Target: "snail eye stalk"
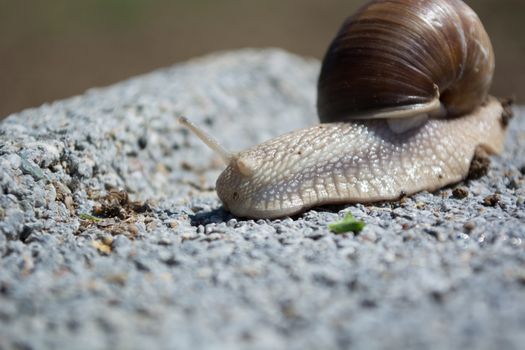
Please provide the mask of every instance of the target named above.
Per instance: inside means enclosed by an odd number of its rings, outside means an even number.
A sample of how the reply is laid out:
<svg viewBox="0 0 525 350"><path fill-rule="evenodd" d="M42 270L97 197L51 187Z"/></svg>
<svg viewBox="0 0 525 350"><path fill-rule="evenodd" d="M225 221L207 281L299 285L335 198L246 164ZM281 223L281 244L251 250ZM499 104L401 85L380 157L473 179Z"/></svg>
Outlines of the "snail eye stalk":
<svg viewBox="0 0 525 350"><path fill-rule="evenodd" d="M191 131L209 147L214 151L221 157L225 164L229 164L234 157L233 153L224 148L216 139L207 133L196 125L190 121L185 117L182 116L177 119L180 124L187 128Z"/></svg>

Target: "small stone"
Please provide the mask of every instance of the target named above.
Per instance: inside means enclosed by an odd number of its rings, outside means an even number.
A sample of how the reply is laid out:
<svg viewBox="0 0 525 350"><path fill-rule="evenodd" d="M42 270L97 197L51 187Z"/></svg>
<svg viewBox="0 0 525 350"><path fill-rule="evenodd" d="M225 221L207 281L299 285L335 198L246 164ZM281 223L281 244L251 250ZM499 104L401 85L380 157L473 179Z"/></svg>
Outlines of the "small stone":
<svg viewBox="0 0 525 350"><path fill-rule="evenodd" d="M181 239L184 240L193 240L197 238L198 238L198 234L196 232L192 231L188 231L181 233Z"/></svg>
<svg viewBox="0 0 525 350"><path fill-rule="evenodd" d="M374 242L377 240L377 236L375 232L371 230L365 230L358 236L365 241Z"/></svg>
<svg viewBox="0 0 525 350"><path fill-rule="evenodd" d="M121 286L125 286L128 279L128 275L124 273L114 273L106 276L106 278L107 282Z"/></svg>
<svg viewBox="0 0 525 350"><path fill-rule="evenodd" d="M422 202L417 202L416 205L415 205L417 209L423 209L427 206L426 203Z"/></svg>
<svg viewBox="0 0 525 350"><path fill-rule="evenodd" d="M107 254L111 253L112 249L111 250L111 246L107 245L102 242L98 240L94 240L96 241L92 241L92 246L96 248L100 253Z"/></svg>
<svg viewBox="0 0 525 350"><path fill-rule="evenodd" d="M127 255L132 251L133 247L131 240L127 237L125 235L121 234L122 235L116 235L111 242L111 250L117 254L122 256Z"/></svg>
<svg viewBox="0 0 525 350"><path fill-rule="evenodd" d="M104 235L106 236L102 236L101 239L102 243L108 246L111 246L113 241L113 237L108 235Z"/></svg>
<svg viewBox="0 0 525 350"><path fill-rule="evenodd" d="M0 234L4 235L9 240L16 240L20 239L20 234L23 229L23 224L26 220L25 219L24 212L20 210L7 210L4 214L5 218L0 222Z"/></svg>
<svg viewBox="0 0 525 350"><path fill-rule="evenodd" d="M9 163L12 169L16 169L21 167L21 158L19 155L15 154L9 154L11 155L7 156L7 160Z"/></svg>
<svg viewBox="0 0 525 350"><path fill-rule="evenodd" d="M70 214L73 215L75 214L75 204L73 198L70 196L66 196L64 199L64 203Z"/></svg>
<svg viewBox="0 0 525 350"><path fill-rule="evenodd" d="M472 232L475 228L476 227L475 223L471 222L466 222L463 226L463 227L467 232L468 233Z"/></svg>
<svg viewBox="0 0 525 350"><path fill-rule="evenodd" d="M140 149L145 149L147 147L148 141L147 136L143 135L144 136L139 137L138 142L138 146L139 144Z"/></svg>
<svg viewBox="0 0 525 350"><path fill-rule="evenodd" d="M211 277L213 275L213 271L211 268L207 267L202 267L204 268L199 268L196 272L196 276L203 279L207 279Z"/></svg>
<svg viewBox="0 0 525 350"><path fill-rule="evenodd" d="M223 235L219 233L210 233L212 234L207 234L204 238L203 236L203 240L208 241L214 241L219 240L223 238Z"/></svg>
<svg viewBox="0 0 525 350"><path fill-rule="evenodd" d="M516 178L517 177L511 177L509 181L509 183L507 187L510 189L519 189L523 184L524 180Z"/></svg>
<svg viewBox="0 0 525 350"><path fill-rule="evenodd" d="M19 239L22 241L26 241L26 239L30 236L33 231L32 227L27 225L24 225L21 232L20 231Z"/></svg>
<svg viewBox="0 0 525 350"><path fill-rule="evenodd" d="M32 164L26 159L21 157L20 168L23 174L29 175L33 177L35 181L38 181L44 178L45 176L41 169L38 167Z"/></svg>
<svg viewBox="0 0 525 350"><path fill-rule="evenodd" d="M448 236L444 233L435 229L431 228L428 228L424 229L425 232L436 239L437 241L442 242L446 241L447 237Z"/></svg>

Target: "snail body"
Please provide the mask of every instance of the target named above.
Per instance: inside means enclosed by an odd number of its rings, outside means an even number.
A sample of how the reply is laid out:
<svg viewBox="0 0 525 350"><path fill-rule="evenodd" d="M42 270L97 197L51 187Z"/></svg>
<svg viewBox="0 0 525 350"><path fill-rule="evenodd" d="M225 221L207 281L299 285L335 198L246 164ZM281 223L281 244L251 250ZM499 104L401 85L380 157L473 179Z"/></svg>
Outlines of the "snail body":
<svg viewBox="0 0 525 350"><path fill-rule="evenodd" d="M392 200L424 190L433 191L452 183L458 182L466 177L477 147L482 147L489 153L498 153L503 149L504 131L501 122L502 106L496 99L490 98L485 106L480 107L470 114L460 118L431 119L422 126L400 134L392 131L385 120L369 120L323 124L289 133L237 154L217 180L217 192L226 209L238 216L256 218L273 218L296 214L314 206L328 204L385 201Z"/></svg>
<svg viewBox="0 0 525 350"><path fill-rule="evenodd" d="M494 57L489 39L477 15L460 0L373 0L346 21L329 48L324 60L318 84L318 110L321 124L286 134L235 154L227 152L214 140L184 118L180 120L220 154L228 165L217 181L216 190L226 209L238 216L256 218L273 218L296 214L311 207L327 204L393 200L424 190L431 191L466 178L476 149L480 147L490 153L499 153L502 149L505 135L504 108L498 100L488 95L494 69Z"/></svg>

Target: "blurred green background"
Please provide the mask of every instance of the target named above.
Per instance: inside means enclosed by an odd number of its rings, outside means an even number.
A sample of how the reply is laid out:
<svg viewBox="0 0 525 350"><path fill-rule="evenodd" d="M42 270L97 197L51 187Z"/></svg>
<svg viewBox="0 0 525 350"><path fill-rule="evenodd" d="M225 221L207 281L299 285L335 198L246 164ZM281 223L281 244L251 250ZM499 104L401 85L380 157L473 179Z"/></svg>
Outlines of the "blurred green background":
<svg viewBox="0 0 525 350"><path fill-rule="evenodd" d="M281 47L295 53L321 58L329 42L345 18L365 1L351 0L110 0L0 0L0 118L21 109L80 93L90 87L107 85L122 79L214 51L248 47ZM520 102L525 102L525 0L472 0L466 2L477 11L491 36L496 53L497 63L493 93L502 96L515 96Z"/></svg>

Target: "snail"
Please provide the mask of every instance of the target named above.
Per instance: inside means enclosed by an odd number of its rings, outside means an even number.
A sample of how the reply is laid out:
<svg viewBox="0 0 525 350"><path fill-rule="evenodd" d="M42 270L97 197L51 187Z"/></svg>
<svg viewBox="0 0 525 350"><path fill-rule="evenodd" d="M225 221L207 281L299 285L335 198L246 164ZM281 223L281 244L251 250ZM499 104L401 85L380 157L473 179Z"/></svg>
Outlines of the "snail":
<svg viewBox="0 0 525 350"><path fill-rule="evenodd" d="M194 132L223 158L227 166L217 180L216 191L225 208L235 215L250 218L275 218L297 214L310 208L327 204L361 203L396 200L403 196L426 190L431 191L466 179L476 151L481 149L492 155L501 152L505 135L505 108L499 100L488 95L494 70L494 55L490 40L478 16L462 0L373 0L366 4L345 22L329 47L323 62L318 83L317 107L321 124L289 133L237 153L229 153L214 139L182 116L179 121Z"/></svg>

